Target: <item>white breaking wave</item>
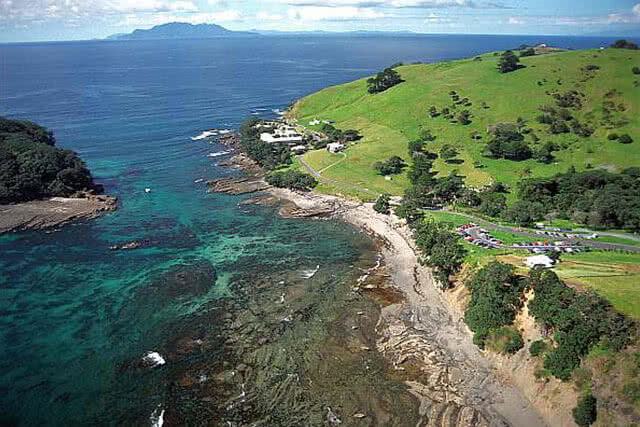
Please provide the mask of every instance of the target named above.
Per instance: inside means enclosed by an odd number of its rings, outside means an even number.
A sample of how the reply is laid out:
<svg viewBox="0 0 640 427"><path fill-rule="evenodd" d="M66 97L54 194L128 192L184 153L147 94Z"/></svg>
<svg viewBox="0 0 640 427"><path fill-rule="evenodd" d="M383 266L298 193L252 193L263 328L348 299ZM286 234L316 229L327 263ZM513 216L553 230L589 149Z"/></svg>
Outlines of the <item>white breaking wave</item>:
<svg viewBox="0 0 640 427"><path fill-rule="evenodd" d="M166 362L164 358L157 352L148 352L143 356L142 360L146 363L147 363L152 367L158 367L164 365Z"/></svg>
<svg viewBox="0 0 640 427"><path fill-rule="evenodd" d="M315 274L319 271L320 267L318 264L317 267L313 270L304 270L302 273L303 278L308 279L309 279L315 276Z"/></svg>
<svg viewBox="0 0 640 427"><path fill-rule="evenodd" d="M272 109L272 112L280 116L283 116L285 114L284 111L283 111L279 109Z"/></svg>
<svg viewBox="0 0 640 427"><path fill-rule="evenodd" d="M195 137L192 137L191 140L196 141L205 139L218 134L218 131L214 130L206 130L208 131L204 131L199 135Z"/></svg>
<svg viewBox="0 0 640 427"><path fill-rule="evenodd" d="M158 405L158 406L153 412L150 417L150 419L152 427L162 427L164 423L164 417L165 411L166 410L162 409L162 405Z"/></svg>
<svg viewBox="0 0 640 427"><path fill-rule="evenodd" d="M230 152L232 151L220 151L222 152L209 153L208 157L217 157L232 153Z"/></svg>
<svg viewBox="0 0 640 427"><path fill-rule="evenodd" d="M232 130L227 129L223 129L218 131L221 135L227 134L232 132Z"/></svg>

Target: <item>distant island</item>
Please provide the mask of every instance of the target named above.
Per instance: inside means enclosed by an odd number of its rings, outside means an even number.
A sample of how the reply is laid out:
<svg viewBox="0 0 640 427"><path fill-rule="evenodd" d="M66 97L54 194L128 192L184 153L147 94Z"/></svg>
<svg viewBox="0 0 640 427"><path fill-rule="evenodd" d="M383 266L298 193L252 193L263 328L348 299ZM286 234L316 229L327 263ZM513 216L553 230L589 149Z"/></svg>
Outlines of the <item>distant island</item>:
<svg viewBox="0 0 640 427"><path fill-rule="evenodd" d="M216 24L195 24L174 22L155 26L150 29L137 29L130 33L119 33L108 36L105 40L156 40L189 39L224 38L237 37L258 37L281 36L323 36L327 37L334 36L368 37L388 35L393 36L413 36L419 34L408 31L363 31L363 30L344 32L336 32L316 30L300 31L286 31L253 29L249 31L233 31Z"/></svg>
<svg viewBox="0 0 640 427"><path fill-rule="evenodd" d="M188 23L184 23L174 22L155 26L150 29L135 29L132 33L122 34L115 34L106 38L109 40L157 40L180 39L199 39L228 37L240 37L257 36L258 33L229 30L221 26L214 24L201 24L195 25Z"/></svg>
<svg viewBox="0 0 640 427"><path fill-rule="evenodd" d="M81 159L73 151L55 147L56 141L51 131L33 122L20 120L11 120L0 116L0 233L28 228L43 228L60 225L74 219L93 218L116 208L115 198L102 196L103 186L95 183L89 170Z"/></svg>

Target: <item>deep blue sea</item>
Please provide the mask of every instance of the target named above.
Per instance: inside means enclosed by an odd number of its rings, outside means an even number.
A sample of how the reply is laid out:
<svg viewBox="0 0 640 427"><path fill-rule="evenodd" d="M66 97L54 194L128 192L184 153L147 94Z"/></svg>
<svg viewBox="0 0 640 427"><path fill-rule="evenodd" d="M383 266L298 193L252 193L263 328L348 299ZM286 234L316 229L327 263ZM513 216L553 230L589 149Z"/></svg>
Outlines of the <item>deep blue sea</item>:
<svg viewBox="0 0 640 427"><path fill-rule="evenodd" d="M270 415L266 425L294 425L293 417L319 408L303 390L294 405L280 394L266 403L264 396L295 376L297 383L327 356L322 348L341 351L333 328L317 326L341 321L336 306L344 295L342 289L365 267L375 262L375 244L349 226L334 222L280 219L274 208L238 206L246 197L206 194L206 185L195 181L235 174L216 165L224 148L210 138L191 140L210 128L235 130L247 116L271 117L296 99L327 86L365 77L397 61L438 61L541 42L572 48L598 47L612 40L597 38L494 36L428 36L374 37L315 36L175 41L83 42L0 45L0 115L34 121L54 130L59 146L78 151L108 193L120 197L119 211L94 221L68 226L56 233L28 232L0 236L0 424L25 426L116 425L178 425L233 425ZM356 368L344 370L342 381L315 393L328 395L360 377ZM128 252L112 252L109 245L147 238L146 248ZM139 360L149 351L157 351L167 363L154 369L140 366ZM245 403L245 388L249 381L264 390ZM370 387L370 395L394 390L392 382ZM299 425L321 424L321 418L308 416ZM241 392L243 405L228 397ZM285 350L300 357L280 358ZM321 267L313 278L306 278L317 266Z"/></svg>

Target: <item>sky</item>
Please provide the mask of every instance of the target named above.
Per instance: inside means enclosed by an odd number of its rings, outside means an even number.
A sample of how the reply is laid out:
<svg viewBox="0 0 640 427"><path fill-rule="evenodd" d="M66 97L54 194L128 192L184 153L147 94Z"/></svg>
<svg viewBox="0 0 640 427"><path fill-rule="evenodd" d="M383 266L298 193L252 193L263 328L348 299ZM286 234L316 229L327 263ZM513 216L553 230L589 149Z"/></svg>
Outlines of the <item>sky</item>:
<svg viewBox="0 0 640 427"><path fill-rule="evenodd" d="M0 0L0 42L79 40L102 38L115 33L126 33L138 28L150 28L155 25L171 22L214 23L233 30L248 30L253 29L291 31L310 30L341 31L365 30L406 31L427 33L566 35L613 34L623 36L640 34L640 0L586 0L578 1L556 0L122 0Z"/></svg>

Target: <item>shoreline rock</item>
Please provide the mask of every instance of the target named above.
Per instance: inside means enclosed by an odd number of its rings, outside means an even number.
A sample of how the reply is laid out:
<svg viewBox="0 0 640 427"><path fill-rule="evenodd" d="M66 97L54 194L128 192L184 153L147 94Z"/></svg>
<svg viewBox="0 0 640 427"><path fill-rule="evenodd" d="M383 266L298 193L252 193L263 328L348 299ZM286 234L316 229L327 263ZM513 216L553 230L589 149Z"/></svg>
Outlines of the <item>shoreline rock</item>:
<svg viewBox="0 0 640 427"><path fill-rule="evenodd" d="M371 205L346 200L338 197L313 194L301 194L286 190L272 188L268 191L274 196L288 200L303 209L325 209L334 211L332 216L351 224L377 240L385 263L391 273L391 279L387 278L387 285L404 296L383 307L376 329L378 351L388 360L420 403L420 412L429 427L439 427L438 421L444 417L451 421L450 425L538 427L557 424L549 413L542 415L516 386L506 380L492 359L483 354L472 342L472 336L436 285L429 269L419 265L409 230L400 219L375 213ZM458 414L451 419L445 414Z"/></svg>
<svg viewBox="0 0 640 427"><path fill-rule="evenodd" d="M117 209L117 198L104 195L96 195L88 193L81 193L72 198L55 197L45 200L37 200L9 205L0 205L0 234L32 229L37 230L60 227L72 222L94 219Z"/></svg>

